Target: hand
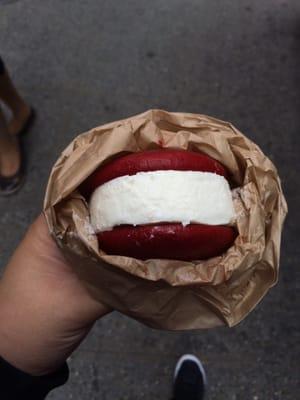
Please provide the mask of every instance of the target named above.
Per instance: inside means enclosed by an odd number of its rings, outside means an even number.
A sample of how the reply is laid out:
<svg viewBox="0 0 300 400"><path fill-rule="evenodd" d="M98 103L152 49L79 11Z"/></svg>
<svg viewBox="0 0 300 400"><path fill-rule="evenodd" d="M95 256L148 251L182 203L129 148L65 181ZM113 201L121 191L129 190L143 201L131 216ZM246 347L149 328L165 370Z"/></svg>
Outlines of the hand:
<svg viewBox="0 0 300 400"><path fill-rule="evenodd" d="M108 307L92 299L77 277L49 234L44 215L40 215L29 229L23 240L13 255L0 282L0 356L16 367L32 375L43 375L55 371L78 346L89 331L96 320L111 311Z"/></svg>

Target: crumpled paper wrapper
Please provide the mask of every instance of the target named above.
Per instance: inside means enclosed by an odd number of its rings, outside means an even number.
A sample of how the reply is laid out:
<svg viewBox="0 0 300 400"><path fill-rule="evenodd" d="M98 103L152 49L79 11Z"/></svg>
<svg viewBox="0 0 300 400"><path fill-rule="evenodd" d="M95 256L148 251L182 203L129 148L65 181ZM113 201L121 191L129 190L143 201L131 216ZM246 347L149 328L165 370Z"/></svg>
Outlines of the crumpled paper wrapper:
<svg viewBox="0 0 300 400"><path fill-rule="evenodd" d="M44 210L51 234L92 296L113 308L151 327L172 330L210 328L222 325L232 326L244 319L277 280L278 274L281 233L287 207L276 168L257 146L230 124L204 115L181 113L171 113L159 110L151 110L142 114L95 128L76 137L59 157L51 172L44 201ZM203 261L185 262L173 260L151 259L144 261L126 257L106 255L99 247L90 222L88 205L78 190L79 185L100 165L122 154L158 148L176 148L203 152L223 163L230 171L236 218L236 224L239 234L233 246L223 255Z"/></svg>

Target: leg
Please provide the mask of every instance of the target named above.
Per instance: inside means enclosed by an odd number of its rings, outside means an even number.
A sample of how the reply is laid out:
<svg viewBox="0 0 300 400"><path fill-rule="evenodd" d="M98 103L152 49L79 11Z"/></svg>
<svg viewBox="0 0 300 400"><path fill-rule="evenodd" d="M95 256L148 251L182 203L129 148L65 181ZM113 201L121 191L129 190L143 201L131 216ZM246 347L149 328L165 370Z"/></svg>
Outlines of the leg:
<svg viewBox="0 0 300 400"><path fill-rule="evenodd" d="M18 170L20 166L20 153L18 141L16 138L9 134L9 133L5 118L0 107L0 175L6 177L13 176Z"/></svg>
<svg viewBox="0 0 300 400"><path fill-rule="evenodd" d="M20 95L16 89L6 69L2 60L0 58L0 99L9 107L12 112L13 116L11 120L7 125L8 130L11 134L15 135L20 132L30 116L31 112L31 108L24 100Z"/></svg>
<svg viewBox="0 0 300 400"><path fill-rule="evenodd" d="M206 375L202 364L200 360L196 357L194 355L186 354L179 359L176 365L175 370L174 376L173 395L173 400L203 400L204 398L206 383Z"/></svg>

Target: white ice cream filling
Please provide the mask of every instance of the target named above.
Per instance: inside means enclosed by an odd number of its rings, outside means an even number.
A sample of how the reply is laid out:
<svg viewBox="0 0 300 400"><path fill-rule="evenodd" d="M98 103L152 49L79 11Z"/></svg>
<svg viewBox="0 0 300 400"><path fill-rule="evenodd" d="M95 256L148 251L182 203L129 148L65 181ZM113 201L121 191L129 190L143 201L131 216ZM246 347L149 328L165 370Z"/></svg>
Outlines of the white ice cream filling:
<svg viewBox="0 0 300 400"><path fill-rule="evenodd" d="M227 180L222 176L210 172L180 171L166 170L168 171L140 172L131 176L126 175L114 179L98 187L93 193L90 200L90 208L91 222L94 228L98 232L106 231L122 224L139 225L163 222L188 224L193 223L199 223L213 225L225 225L234 220L234 209L231 191Z"/></svg>

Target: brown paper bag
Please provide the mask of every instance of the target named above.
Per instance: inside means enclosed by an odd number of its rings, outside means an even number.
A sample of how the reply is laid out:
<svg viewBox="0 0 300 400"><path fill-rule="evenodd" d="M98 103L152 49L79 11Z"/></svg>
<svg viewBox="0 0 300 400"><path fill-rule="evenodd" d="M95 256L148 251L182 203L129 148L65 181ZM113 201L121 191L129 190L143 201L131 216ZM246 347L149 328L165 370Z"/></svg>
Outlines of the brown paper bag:
<svg viewBox="0 0 300 400"><path fill-rule="evenodd" d="M67 147L53 167L48 184L44 204L44 210L51 233L67 258L71 260L75 271L94 298L154 328L177 330L208 328L223 325L233 326L243 319L255 306L277 280L278 274L281 231L287 208L276 169L272 163L257 146L229 123L202 115L183 113L170 113L159 110L152 110L133 117L101 126L80 135ZM188 262L152 259L144 261L126 257L106 255L99 247L90 222L88 205L76 188L102 163L122 154L161 147L168 148L177 148L204 152L224 164L232 174L234 204L237 216L236 223L239 234L233 246L224 255L203 261Z"/></svg>

